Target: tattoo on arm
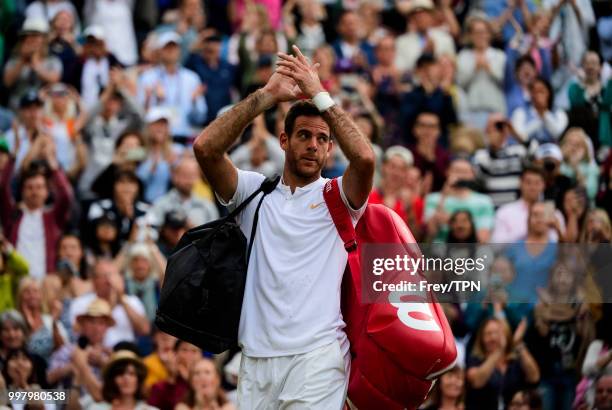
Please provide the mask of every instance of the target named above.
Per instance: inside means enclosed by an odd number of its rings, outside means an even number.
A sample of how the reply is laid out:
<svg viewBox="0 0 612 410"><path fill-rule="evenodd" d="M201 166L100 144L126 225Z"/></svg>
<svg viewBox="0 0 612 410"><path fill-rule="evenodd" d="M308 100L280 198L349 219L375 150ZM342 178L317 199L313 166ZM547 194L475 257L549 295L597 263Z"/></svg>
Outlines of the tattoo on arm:
<svg viewBox="0 0 612 410"><path fill-rule="evenodd" d="M229 111L220 117L214 120L200 135L198 138L204 140L199 142L208 145L209 151L222 156L229 149L232 144L242 133L245 127L257 116L273 105L272 98L260 89L251 94L246 98L237 104Z"/></svg>
<svg viewBox="0 0 612 410"><path fill-rule="evenodd" d="M357 162L362 158L364 154L368 153L371 149L370 145L366 138L352 119L350 115L335 104L322 114L325 121L329 124L332 134L337 140L342 151L350 162Z"/></svg>

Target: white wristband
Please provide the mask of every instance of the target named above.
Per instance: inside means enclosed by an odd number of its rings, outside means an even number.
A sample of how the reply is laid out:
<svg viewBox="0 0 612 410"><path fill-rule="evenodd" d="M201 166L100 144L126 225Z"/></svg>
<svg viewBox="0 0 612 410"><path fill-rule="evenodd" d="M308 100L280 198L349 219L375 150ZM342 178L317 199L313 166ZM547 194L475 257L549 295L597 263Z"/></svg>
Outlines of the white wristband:
<svg viewBox="0 0 612 410"><path fill-rule="evenodd" d="M334 105L335 105L335 101L333 100L328 92L323 91L321 92L320 92L312 98L312 101L321 113L325 111Z"/></svg>

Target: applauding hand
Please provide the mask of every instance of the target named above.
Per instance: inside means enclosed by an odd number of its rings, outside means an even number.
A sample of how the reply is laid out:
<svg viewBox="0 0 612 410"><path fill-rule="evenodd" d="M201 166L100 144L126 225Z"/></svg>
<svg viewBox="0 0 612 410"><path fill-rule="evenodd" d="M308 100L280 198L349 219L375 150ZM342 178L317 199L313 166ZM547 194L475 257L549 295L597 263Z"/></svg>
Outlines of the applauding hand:
<svg viewBox="0 0 612 410"><path fill-rule="evenodd" d="M301 90L307 97L312 98L320 92L325 91L320 81L317 69L319 63L311 64L309 60L301 52L298 47L294 45L292 49L296 52L296 56L289 55L284 53L278 53L279 59L277 63L278 67L276 72L286 76L294 80Z"/></svg>

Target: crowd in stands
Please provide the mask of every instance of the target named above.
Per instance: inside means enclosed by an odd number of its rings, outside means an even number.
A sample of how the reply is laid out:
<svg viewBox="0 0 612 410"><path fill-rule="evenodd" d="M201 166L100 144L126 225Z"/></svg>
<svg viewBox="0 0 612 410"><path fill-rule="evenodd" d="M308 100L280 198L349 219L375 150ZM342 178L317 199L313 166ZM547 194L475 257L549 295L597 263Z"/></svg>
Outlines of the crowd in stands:
<svg viewBox="0 0 612 410"><path fill-rule="evenodd" d="M419 243L510 244L490 265L488 297L481 302L443 304L462 354L456 368L440 377L423 409L612 410L612 304L612 266L610 261L612 199L612 4L610 0L115 0L0 0L0 389L59 388L70 390L69 409L205 410L234 408L240 352L214 356L154 328L154 318L168 256L186 230L225 215L196 162L191 145L200 131L232 105L266 83L276 68L277 52L288 52L295 43L316 64L323 86L352 117L371 142L378 160L371 202L385 204L405 220ZM228 155L239 168L271 175L282 173L284 154L278 142L289 103L281 103L257 117ZM342 175L348 161L335 145L322 175L328 179ZM593 250L587 263L579 265L568 244Z"/></svg>

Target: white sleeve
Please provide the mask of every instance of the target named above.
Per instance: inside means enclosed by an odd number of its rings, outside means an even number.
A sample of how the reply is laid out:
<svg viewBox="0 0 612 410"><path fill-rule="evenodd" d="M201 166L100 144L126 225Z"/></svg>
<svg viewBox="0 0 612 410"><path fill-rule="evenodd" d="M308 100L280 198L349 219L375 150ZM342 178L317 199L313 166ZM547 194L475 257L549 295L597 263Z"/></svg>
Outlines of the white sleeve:
<svg viewBox="0 0 612 410"><path fill-rule="evenodd" d="M230 201L226 202L215 192L216 197L223 206L227 207L230 212L238 206L251 194L257 190L265 179L265 176L259 173L251 171L246 171L238 169L237 171L238 181L236 190Z"/></svg>
<svg viewBox="0 0 612 410"><path fill-rule="evenodd" d="M603 347L603 343L601 339L596 339L591 342L588 347L584 360L582 368L582 372L585 376L590 377L596 377L600 372L596 364L597 360L601 353Z"/></svg>
<svg viewBox="0 0 612 410"><path fill-rule="evenodd" d="M337 178L338 184L339 190L340 188L340 193L342 200L350 214L354 225L355 225L364 213L368 203L367 199L365 202L359 209L355 209L350 205L345 193L343 189L342 182L343 176Z"/></svg>
<svg viewBox="0 0 612 410"><path fill-rule="evenodd" d="M555 139L559 139L559 138L567 126L568 122L568 118L566 113L561 110L554 111L556 112L548 111L545 113L543 118L544 126Z"/></svg>
<svg viewBox="0 0 612 410"><path fill-rule="evenodd" d="M131 295L127 295L127 300L131 308L139 314L143 316L146 316L146 312L145 308L143 304L138 297Z"/></svg>

